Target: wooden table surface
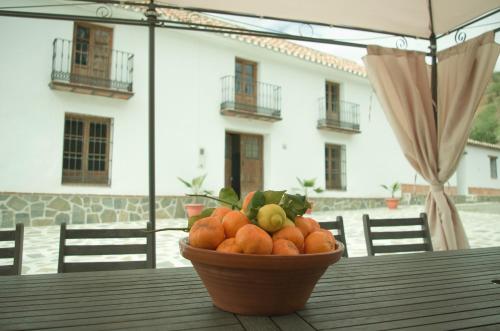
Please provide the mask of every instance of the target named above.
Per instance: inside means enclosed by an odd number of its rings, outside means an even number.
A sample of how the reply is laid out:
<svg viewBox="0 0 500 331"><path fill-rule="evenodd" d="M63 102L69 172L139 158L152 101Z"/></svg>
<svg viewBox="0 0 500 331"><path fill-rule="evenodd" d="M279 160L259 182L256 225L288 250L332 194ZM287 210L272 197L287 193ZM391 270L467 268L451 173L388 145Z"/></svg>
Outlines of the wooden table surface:
<svg viewBox="0 0 500 331"><path fill-rule="evenodd" d="M343 259L328 270L318 283L305 308L294 314L276 317L253 317L236 315L221 311L212 305L207 292L192 268L183 268L63 274L54 274L0 277L0 330L194 330L321 330L325 329L374 330L404 329L419 330L479 329L484 330L500 330L500 247L469 250Z"/></svg>

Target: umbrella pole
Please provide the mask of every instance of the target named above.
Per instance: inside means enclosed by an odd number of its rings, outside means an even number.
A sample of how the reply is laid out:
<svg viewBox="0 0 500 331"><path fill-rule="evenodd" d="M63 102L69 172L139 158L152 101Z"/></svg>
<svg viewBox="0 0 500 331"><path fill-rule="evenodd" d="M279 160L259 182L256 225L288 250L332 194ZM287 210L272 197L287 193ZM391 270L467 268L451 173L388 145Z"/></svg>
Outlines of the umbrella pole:
<svg viewBox="0 0 500 331"><path fill-rule="evenodd" d="M438 90L437 83L437 49L436 38L433 32L430 37L430 52L432 61L431 64L431 84L432 100L432 104L434 115L434 120L435 124L436 134L437 135L438 126L437 107L437 94Z"/></svg>
<svg viewBox="0 0 500 331"><path fill-rule="evenodd" d="M150 0L149 6L145 14L147 18L149 29L149 83L148 87L149 91L148 126L148 130L149 134L148 138L149 164L149 219L151 223L153 231L156 231L156 208L155 185L155 27L157 19L157 14L155 10L154 0ZM152 238L152 262L153 268L156 268L156 232L153 233Z"/></svg>

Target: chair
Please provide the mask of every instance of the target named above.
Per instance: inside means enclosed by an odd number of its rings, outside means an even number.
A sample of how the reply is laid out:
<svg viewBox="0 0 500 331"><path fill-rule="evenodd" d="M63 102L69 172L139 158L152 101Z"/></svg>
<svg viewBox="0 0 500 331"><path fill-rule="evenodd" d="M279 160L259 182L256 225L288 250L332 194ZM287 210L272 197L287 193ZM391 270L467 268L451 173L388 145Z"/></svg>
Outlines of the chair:
<svg viewBox="0 0 500 331"><path fill-rule="evenodd" d="M342 256L344 257L348 257L348 253L345 235L343 220L342 216L337 216L335 221L324 222L320 222L321 228L323 228L329 230L337 230L335 235L335 232L334 234L335 238L341 242L343 243L345 248Z"/></svg>
<svg viewBox="0 0 500 331"><path fill-rule="evenodd" d="M363 215L363 221L366 244L369 257L379 253L417 252L422 251L433 251L431 239L427 219L427 215L422 212L418 218L381 219L371 219L367 214ZM421 238L424 243L377 245L373 242L379 240L402 239L412 239L415 238ZM391 231L372 231L381 228L401 227L403 226L420 226L421 230Z"/></svg>
<svg viewBox="0 0 500 331"><path fill-rule="evenodd" d="M66 224L62 222L60 230L60 241L59 254L58 273L90 271L127 270L132 269L153 268L152 232L147 232L152 230L150 221L145 229L67 229ZM70 256L109 255L121 255L124 254L146 254L146 260L140 261L120 261L98 262L66 262L65 257ZM126 238L146 238L146 243L142 244L96 245L68 245L65 240L70 239L123 239Z"/></svg>
<svg viewBox="0 0 500 331"><path fill-rule="evenodd" d="M4 231L0 231L0 241L14 241L14 247L4 247L0 248L0 258L13 258L13 265L0 265L0 275L21 275L22 263L23 242L24 230L24 225L20 223L16 225L15 230Z"/></svg>

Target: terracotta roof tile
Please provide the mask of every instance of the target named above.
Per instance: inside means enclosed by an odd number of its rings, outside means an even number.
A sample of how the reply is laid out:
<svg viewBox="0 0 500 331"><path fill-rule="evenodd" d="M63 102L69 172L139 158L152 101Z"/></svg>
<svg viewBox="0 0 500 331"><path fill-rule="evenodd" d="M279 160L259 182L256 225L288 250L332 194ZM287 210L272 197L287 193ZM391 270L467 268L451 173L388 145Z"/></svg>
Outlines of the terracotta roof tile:
<svg viewBox="0 0 500 331"><path fill-rule="evenodd" d="M483 142L471 139L468 139L467 143L470 145L483 147L496 150L500 150L500 145Z"/></svg>
<svg viewBox="0 0 500 331"><path fill-rule="evenodd" d="M293 42L283 39L242 35L236 35L228 33L220 33L225 37L233 39L284 54L296 57L303 60L314 63L333 68L360 76L366 77L366 71L363 66L353 61L345 59L339 57L297 44ZM183 10L173 9L161 9L160 11L164 18L172 21L196 23L225 27L241 27L236 25L225 22L221 20L198 13Z"/></svg>

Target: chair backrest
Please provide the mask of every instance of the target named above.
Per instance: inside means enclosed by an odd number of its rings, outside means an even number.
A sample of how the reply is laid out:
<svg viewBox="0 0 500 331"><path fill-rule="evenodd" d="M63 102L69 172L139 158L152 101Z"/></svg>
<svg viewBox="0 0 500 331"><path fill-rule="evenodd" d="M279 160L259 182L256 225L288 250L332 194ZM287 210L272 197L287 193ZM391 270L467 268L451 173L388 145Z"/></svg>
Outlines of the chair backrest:
<svg viewBox="0 0 500 331"><path fill-rule="evenodd" d="M429 228L427 221L427 217L425 213L421 213L418 218L381 219L370 219L368 215L363 215L363 221L366 244L368 255L372 256L378 253L418 252L421 251L433 251ZM415 238L421 238L424 243L375 245L374 241L381 240L415 239ZM420 230L412 230L376 231L381 228L390 229L396 227L406 227L408 226L419 226Z"/></svg>
<svg viewBox="0 0 500 331"><path fill-rule="evenodd" d="M0 258L13 258L13 265L0 265L0 275L21 275L22 263L23 242L24 230L24 225L20 223L16 225L16 230L0 231L0 241L14 241L14 247L0 247Z"/></svg>
<svg viewBox="0 0 500 331"><path fill-rule="evenodd" d="M151 223L148 221L146 229L67 229L66 224L62 222L60 230L60 241L59 254L58 273L90 271L125 270L134 269L153 268L153 259ZM146 254L146 260L134 261L85 262L66 262L64 257L69 256L110 255L122 255L124 254ZM146 243L138 244L132 244L80 245L67 245L66 239L124 239L126 238L146 238Z"/></svg>
<svg viewBox="0 0 500 331"><path fill-rule="evenodd" d="M342 216L337 216L335 221L324 222L320 222L320 227L329 230L337 230L333 233L337 241L342 242L345 248L342 256L344 257L348 257L348 253L345 235L343 220Z"/></svg>

